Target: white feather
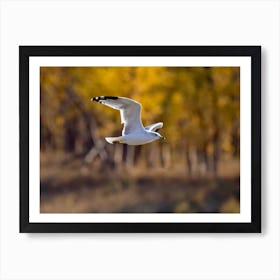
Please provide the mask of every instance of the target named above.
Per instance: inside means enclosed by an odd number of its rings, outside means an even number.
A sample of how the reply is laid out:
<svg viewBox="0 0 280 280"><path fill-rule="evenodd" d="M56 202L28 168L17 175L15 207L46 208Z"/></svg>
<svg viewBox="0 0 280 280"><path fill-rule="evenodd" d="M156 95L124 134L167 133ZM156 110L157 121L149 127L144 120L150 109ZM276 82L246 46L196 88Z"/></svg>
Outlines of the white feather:
<svg viewBox="0 0 280 280"><path fill-rule="evenodd" d="M158 139L163 138L160 134L155 131L163 126L163 123L161 122L153 124L144 128L140 117L142 108L141 104L131 99L124 97L101 96L90 99L100 103L112 108L120 111L121 122L124 126L122 132L122 136L118 137L105 137L106 141L112 144L117 143L125 143L129 145L140 145L152 142Z"/></svg>

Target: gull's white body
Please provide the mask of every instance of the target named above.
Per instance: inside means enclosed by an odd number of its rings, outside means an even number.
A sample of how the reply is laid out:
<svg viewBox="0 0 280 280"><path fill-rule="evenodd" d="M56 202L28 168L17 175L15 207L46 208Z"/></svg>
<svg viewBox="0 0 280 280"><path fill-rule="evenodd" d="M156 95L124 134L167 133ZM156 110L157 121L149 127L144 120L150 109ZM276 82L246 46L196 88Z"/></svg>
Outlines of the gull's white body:
<svg viewBox="0 0 280 280"><path fill-rule="evenodd" d="M114 109L120 110L121 119L121 123L124 125L122 133L122 136L116 137L105 137L106 141L111 144L118 143L122 143L130 145L141 145L149 143L164 137L155 131L163 127L163 122L156 123L146 127L143 126L140 116L141 112L141 104L131 99L123 97L99 96L101 97L95 97L90 100L92 100L108 106Z"/></svg>
<svg viewBox="0 0 280 280"><path fill-rule="evenodd" d="M118 137L107 137L105 138L107 142L112 144L117 143L121 143L131 145L141 145L149 143L161 138L156 135L151 135L148 131L144 130L141 133L140 131L138 132L132 133Z"/></svg>

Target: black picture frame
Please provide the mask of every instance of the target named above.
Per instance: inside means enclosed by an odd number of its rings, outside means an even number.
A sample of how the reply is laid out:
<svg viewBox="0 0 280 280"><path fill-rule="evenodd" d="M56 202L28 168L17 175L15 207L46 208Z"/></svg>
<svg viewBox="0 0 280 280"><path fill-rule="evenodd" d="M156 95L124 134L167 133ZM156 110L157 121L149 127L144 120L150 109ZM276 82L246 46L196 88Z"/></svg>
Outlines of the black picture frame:
<svg viewBox="0 0 280 280"><path fill-rule="evenodd" d="M19 93L20 102L19 105L20 127L20 233L72 233L76 232L81 233L208 233L254 233L261 232L261 46L19 46L19 80L20 84ZM29 58L34 56L135 56L246 56L251 58L251 173L251 222L239 223L146 223L52 223L34 223L29 221L29 126L29 78Z"/></svg>

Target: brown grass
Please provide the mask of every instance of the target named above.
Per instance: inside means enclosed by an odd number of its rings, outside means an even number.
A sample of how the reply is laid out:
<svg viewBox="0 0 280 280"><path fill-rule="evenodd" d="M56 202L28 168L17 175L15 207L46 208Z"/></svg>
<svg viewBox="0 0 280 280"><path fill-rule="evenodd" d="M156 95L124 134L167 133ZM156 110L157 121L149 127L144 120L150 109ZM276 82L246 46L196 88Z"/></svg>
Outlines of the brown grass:
<svg viewBox="0 0 280 280"><path fill-rule="evenodd" d="M139 167L128 169L120 168L114 171L106 169L102 170L98 162L88 165L84 165L82 159L68 155L58 154L41 154L41 213L117 213L162 213L166 212L201 213L232 213L240 211L239 200L239 163L235 161L222 163L218 178L209 175L190 177L186 177L185 170L182 164L169 168L148 168Z"/></svg>

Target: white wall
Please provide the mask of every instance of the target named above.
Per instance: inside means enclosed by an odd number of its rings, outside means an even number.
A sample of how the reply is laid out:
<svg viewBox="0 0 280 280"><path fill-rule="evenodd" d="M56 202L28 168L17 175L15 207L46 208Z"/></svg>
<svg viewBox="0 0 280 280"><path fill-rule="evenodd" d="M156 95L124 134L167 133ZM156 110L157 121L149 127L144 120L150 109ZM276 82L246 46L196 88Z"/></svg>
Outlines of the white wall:
<svg viewBox="0 0 280 280"><path fill-rule="evenodd" d="M179 279L280 279L279 190L280 186L279 137L279 35L279 19L280 3L276 0L192 1L106 1L13 1L2 0L0 4L1 44L1 79L0 84L1 96L0 103L1 139L0 212L0 279ZM143 234L18 234L19 228L18 120L18 45L44 45L52 45L192 45L263 45L262 87L263 177L263 234Z"/></svg>

